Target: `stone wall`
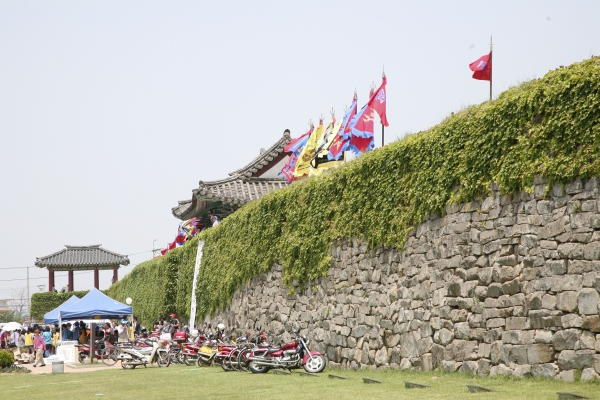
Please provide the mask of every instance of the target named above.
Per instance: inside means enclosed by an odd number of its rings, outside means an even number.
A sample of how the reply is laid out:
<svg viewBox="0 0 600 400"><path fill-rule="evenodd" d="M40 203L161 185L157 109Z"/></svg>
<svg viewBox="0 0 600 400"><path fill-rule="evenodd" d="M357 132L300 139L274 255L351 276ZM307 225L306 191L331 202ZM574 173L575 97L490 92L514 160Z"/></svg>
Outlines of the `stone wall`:
<svg viewBox="0 0 600 400"><path fill-rule="evenodd" d="M381 248L371 252L358 240L337 243L331 248L332 265L327 276L313 283L299 295L290 295L281 282L282 267L276 264L269 273L261 275L237 292L229 306L212 319L212 323L225 322L237 335L245 333L247 326L262 326L270 333L288 339L290 329L300 329L312 339L315 348L327 354L330 364L348 368L393 368L430 370L434 368L476 374L556 377L571 381L579 369L582 379L598 378L600 371L600 323L599 319L600 285L600 179L578 180L565 186L555 185L548 191L544 182L536 180L533 193L502 194L493 186L490 197L465 204L448 206L444 217L432 216L412 232L403 250Z"/></svg>

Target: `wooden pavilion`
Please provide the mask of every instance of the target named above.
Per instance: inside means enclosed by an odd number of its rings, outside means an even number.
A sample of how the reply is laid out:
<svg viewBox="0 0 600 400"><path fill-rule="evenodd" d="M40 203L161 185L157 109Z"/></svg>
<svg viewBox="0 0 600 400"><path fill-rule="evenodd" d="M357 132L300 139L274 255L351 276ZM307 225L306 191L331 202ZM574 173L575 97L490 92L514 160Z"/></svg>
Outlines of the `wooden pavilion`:
<svg viewBox="0 0 600 400"><path fill-rule="evenodd" d="M99 245L81 246L73 246L65 245L65 248L55 253L42 257L36 258L35 265L40 268L47 268L49 273L49 291L54 291L54 271L68 271L68 291L72 293L74 286L74 281L73 277L74 271L94 271L94 287L99 290L99 270L113 270L113 275L112 282L115 283L118 279L118 268L122 265L128 265L130 262L127 256L118 254L105 249Z"/></svg>

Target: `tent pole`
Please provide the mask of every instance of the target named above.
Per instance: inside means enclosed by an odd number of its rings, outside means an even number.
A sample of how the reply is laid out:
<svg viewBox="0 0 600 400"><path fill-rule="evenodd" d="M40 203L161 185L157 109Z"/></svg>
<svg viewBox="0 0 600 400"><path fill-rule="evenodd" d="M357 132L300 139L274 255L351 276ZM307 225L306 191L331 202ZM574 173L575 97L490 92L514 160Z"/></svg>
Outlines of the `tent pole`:
<svg viewBox="0 0 600 400"><path fill-rule="evenodd" d="M95 355L95 326L96 324L92 322L91 324L90 322L90 334L89 338L90 342L90 363L94 363Z"/></svg>

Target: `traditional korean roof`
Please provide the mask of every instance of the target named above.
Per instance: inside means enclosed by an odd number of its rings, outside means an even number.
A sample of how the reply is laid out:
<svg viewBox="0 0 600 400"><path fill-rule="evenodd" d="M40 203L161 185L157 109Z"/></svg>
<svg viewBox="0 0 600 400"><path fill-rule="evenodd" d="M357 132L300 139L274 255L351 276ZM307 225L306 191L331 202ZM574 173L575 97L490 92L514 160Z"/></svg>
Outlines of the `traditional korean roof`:
<svg viewBox="0 0 600 400"><path fill-rule="evenodd" d="M261 149L260 154L248 164L242 168L230 173L228 178L214 181L200 181L198 188L193 190L191 200L179 201L178 206L172 208L172 214L177 218L184 220L200 216L210 210L215 210L216 214L229 214L240 206L263 196L268 192L282 188L286 186L286 182L283 178L275 177L272 173L266 174L287 156L283 151L287 143L291 141L290 131L286 130L281 138L267 150Z"/></svg>
<svg viewBox="0 0 600 400"><path fill-rule="evenodd" d="M243 176L248 178L253 176L258 177L261 175L261 170L268 166L272 165L274 160L281 156L285 147L291 140L290 132L289 130L285 130L282 138L280 139L267 150L261 149L260 154L252 161L244 167L228 174L231 176Z"/></svg>
<svg viewBox="0 0 600 400"><path fill-rule="evenodd" d="M69 267L74 268L112 267L122 265L128 265L130 261L127 256L121 255L102 248L100 243L99 245L81 246L75 246L65 245L65 249L59 251L50 255L36 258L35 265L41 268L47 268L56 269Z"/></svg>

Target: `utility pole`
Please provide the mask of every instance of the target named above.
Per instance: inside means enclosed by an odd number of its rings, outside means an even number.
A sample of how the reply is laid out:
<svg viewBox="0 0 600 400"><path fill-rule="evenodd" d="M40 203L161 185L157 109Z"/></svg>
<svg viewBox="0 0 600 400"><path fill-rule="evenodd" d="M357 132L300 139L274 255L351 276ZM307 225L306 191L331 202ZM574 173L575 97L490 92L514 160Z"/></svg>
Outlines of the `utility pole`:
<svg viewBox="0 0 600 400"><path fill-rule="evenodd" d="M31 311L30 313L31 305L31 299L29 289L29 266L27 266L27 294L28 314L27 312L28 320L28 324L30 324L31 320Z"/></svg>

